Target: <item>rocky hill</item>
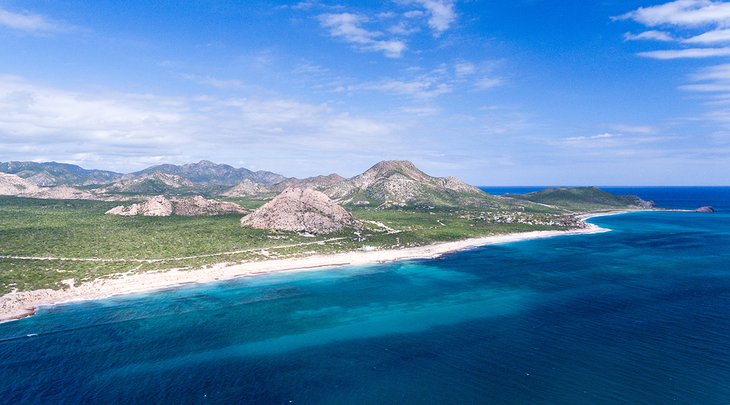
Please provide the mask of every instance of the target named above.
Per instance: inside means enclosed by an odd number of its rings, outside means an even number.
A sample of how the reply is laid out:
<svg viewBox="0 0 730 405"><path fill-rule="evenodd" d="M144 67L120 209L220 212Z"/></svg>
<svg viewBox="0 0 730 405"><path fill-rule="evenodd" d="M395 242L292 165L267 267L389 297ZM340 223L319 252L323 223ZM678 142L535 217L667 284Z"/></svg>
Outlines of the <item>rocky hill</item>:
<svg viewBox="0 0 730 405"><path fill-rule="evenodd" d="M38 187L27 179L24 179L16 175L0 173L0 195L16 196L20 197L44 199L74 199L97 200L102 198L87 191L64 185L53 187Z"/></svg>
<svg viewBox="0 0 730 405"><path fill-rule="evenodd" d="M191 181L176 175L155 172L150 174L133 177L125 176L125 178L99 190L104 193L115 193L138 194L146 195L172 193L191 189L195 186Z"/></svg>
<svg viewBox="0 0 730 405"><path fill-rule="evenodd" d="M246 197L265 198L280 193L289 188L298 188L322 191L347 179L335 174L310 177L302 179L294 178L290 178L271 185L257 183L249 179L244 180L221 195L228 197Z"/></svg>
<svg viewBox="0 0 730 405"><path fill-rule="evenodd" d="M334 202L324 194L316 190L296 188L289 188L250 214L241 219L241 225L261 229L288 231L311 234L325 234L335 232L349 227L356 228L360 226L358 221L345 209Z"/></svg>
<svg viewBox="0 0 730 405"><path fill-rule="evenodd" d="M266 171L254 171L244 168L237 168L224 164L218 164L204 160L197 163L193 163L180 165L166 164L154 166L131 174L132 176L137 177L158 173L179 176L196 184L219 185L231 187L246 179L262 184L273 184L284 180L287 178L278 174Z"/></svg>
<svg viewBox="0 0 730 405"><path fill-rule="evenodd" d="M68 199L91 200L100 200L105 199L104 196L100 196L85 190L81 190L67 185L62 185L54 187L41 187L35 192L25 195L26 196L34 198L47 199L61 199L59 200Z"/></svg>
<svg viewBox="0 0 730 405"><path fill-rule="evenodd" d="M60 185L81 185L110 183L121 178L122 174L109 171L99 170L88 170L76 165L52 162L39 163L35 162L27 162L12 161L8 162L0 162L0 172L17 175L28 180L37 185L46 187Z"/></svg>
<svg viewBox="0 0 730 405"><path fill-rule="evenodd" d="M496 199L477 188L469 185L454 177L440 178L430 176L421 171L412 163L408 161L384 161L375 165L363 173L348 180L341 181L326 188L322 191L335 200L343 204L366 205L385 208L395 206L455 206L487 204Z"/></svg>
<svg viewBox="0 0 730 405"><path fill-rule="evenodd" d="M37 192L39 187L27 180L13 174L0 173L0 195L18 196L19 195Z"/></svg>
<svg viewBox="0 0 730 405"><path fill-rule="evenodd" d="M222 196L234 198L251 197L262 198L274 194L273 188L269 186L255 182L249 179L246 179L224 192Z"/></svg>
<svg viewBox="0 0 730 405"><path fill-rule="evenodd" d="M642 200L640 197L632 195L619 195L610 193L595 187L560 187L558 188L550 188L535 192L524 194L513 194L505 196L511 198L528 201L551 206L576 210L616 209L619 208L649 208L654 206L654 202Z"/></svg>
<svg viewBox="0 0 730 405"><path fill-rule="evenodd" d="M347 180L345 178L337 174L333 173L334 174L316 176L302 179L291 178L272 185L272 189L278 192L282 192L288 188L296 188L311 189L321 191Z"/></svg>
<svg viewBox="0 0 730 405"><path fill-rule="evenodd" d="M232 214L241 214L249 212L235 203L224 202L208 199L198 196L180 199L169 199L164 196L160 195L148 199L143 203L139 203L128 206L118 206L106 211L106 215L133 216L139 215L146 216L168 216L172 215L187 216L208 216Z"/></svg>

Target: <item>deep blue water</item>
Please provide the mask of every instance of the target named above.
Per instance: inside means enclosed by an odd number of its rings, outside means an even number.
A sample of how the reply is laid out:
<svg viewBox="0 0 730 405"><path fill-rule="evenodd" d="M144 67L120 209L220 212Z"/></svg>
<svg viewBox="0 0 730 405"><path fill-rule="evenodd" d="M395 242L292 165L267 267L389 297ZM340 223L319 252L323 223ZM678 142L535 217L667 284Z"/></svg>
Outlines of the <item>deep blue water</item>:
<svg viewBox="0 0 730 405"><path fill-rule="evenodd" d="M646 200L656 201L658 207L680 209L695 209L701 206L709 205L721 210L730 210L730 187L614 187L608 186L599 188L617 194L628 194L637 195ZM515 187L481 187L482 190L495 195L512 194L522 194L542 190L550 186L519 186Z"/></svg>
<svg viewBox="0 0 730 405"><path fill-rule="evenodd" d="M45 308L37 316L0 325L0 402L9 403L423 403L539 403L552 404L647 403L730 404L730 214L726 211L713 214L681 213L637 213L593 219L595 223L614 230L603 234L571 236L485 247L429 260L332 269L292 275L268 276L203 286L194 286L157 293ZM715 202L716 207L730 207L730 187L708 195L675 192L663 205L693 206Z"/></svg>

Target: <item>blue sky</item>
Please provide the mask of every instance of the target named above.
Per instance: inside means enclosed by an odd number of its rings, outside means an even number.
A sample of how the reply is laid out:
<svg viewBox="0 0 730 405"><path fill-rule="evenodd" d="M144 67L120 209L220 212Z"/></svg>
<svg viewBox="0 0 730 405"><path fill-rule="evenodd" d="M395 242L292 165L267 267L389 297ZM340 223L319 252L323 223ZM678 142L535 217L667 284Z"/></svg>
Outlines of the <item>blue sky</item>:
<svg viewBox="0 0 730 405"><path fill-rule="evenodd" d="M204 159L299 177L336 172L349 177L384 159L409 159L433 175L456 175L478 185L707 185L730 185L730 2L707 0L649 1L434 0L348 1L144 1L0 0L0 160L67 161L87 167L129 172L157 163L184 163Z"/></svg>

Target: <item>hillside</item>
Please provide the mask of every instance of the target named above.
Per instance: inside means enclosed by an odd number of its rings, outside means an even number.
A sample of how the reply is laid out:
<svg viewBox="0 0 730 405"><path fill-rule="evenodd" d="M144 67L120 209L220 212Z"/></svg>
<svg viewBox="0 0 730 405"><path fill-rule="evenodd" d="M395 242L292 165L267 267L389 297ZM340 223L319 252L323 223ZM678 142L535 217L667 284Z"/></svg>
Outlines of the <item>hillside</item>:
<svg viewBox="0 0 730 405"><path fill-rule="evenodd" d="M347 180L345 178L337 174L333 173L328 175L321 175L302 179L292 178L277 183L271 186L271 188L278 192L282 192L288 188L306 188L321 191Z"/></svg>
<svg viewBox="0 0 730 405"><path fill-rule="evenodd" d="M649 201L644 201L640 197L631 195L618 195L607 192L596 187L562 187L560 188L551 188L535 192L524 194L512 194L506 196L514 199L530 201L536 203L578 211L583 210L592 210L625 208L648 208L653 206L653 202Z"/></svg>
<svg viewBox="0 0 730 405"><path fill-rule="evenodd" d="M177 193L191 189L195 186L191 181L180 176L167 174L159 172L128 178L118 181L111 185L98 190L104 193L115 193L136 194L149 195L154 194Z"/></svg>
<svg viewBox="0 0 730 405"><path fill-rule="evenodd" d="M158 195L147 199L145 202L134 204L127 206L121 205L113 208L105 212L106 215L129 216L160 216L164 217L173 215L190 217L201 216L212 216L232 214L242 214L248 212L239 205L229 202L223 202L210 199L206 199L201 196L196 196L188 198L173 199L169 199L162 195Z"/></svg>
<svg viewBox="0 0 730 405"><path fill-rule="evenodd" d="M362 205L381 208L410 206L415 207L457 207L467 205L472 206L493 203L498 200L475 187L469 185L454 177L441 178L429 176L420 170L412 163L408 161L382 161L361 174L352 178L332 185L323 190L329 197L343 204Z"/></svg>
<svg viewBox="0 0 730 405"><path fill-rule="evenodd" d="M16 196L24 194L37 192L40 188L29 181L13 174L0 173L0 195Z"/></svg>
<svg viewBox="0 0 730 405"><path fill-rule="evenodd" d="M249 179L245 179L233 187L221 194L222 196L232 198L244 198L248 197L259 198L264 198L274 194L272 187L263 184L257 183Z"/></svg>
<svg viewBox="0 0 730 405"><path fill-rule="evenodd" d="M110 183L121 178L122 174L109 171L99 170L91 170L85 169L76 165L52 162L39 163L35 162L29 162L12 161L8 162L0 162L0 172L17 175L28 180L37 185L46 187L65 184L78 186L82 185Z"/></svg>
<svg viewBox="0 0 730 405"><path fill-rule="evenodd" d="M273 184L285 180L285 177L275 173L266 171L254 171L244 168L236 168L232 166L224 164L218 164L205 160L196 163L192 163L180 165L166 164L154 166L131 174L132 176L137 177L158 173L179 176L192 182L197 184L218 185L231 187L247 179L260 184Z"/></svg>

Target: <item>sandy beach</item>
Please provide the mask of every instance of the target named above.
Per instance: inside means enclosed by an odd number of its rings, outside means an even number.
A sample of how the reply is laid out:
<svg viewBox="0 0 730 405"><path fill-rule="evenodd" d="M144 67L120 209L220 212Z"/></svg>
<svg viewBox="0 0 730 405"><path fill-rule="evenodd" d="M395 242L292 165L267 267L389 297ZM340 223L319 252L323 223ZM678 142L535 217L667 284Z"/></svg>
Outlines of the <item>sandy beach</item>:
<svg viewBox="0 0 730 405"><path fill-rule="evenodd" d="M0 322L20 319L34 314L38 307L87 300L101 299L119 295L146 292L196 283L206 283L274 273L313 271L328 267L350 265L360 265L412 259L433 258L449 253L481 246L561 236L598 233L610 231L587 222L587 227L568 231L535 231L482 237L409 248L386 250L359 251L327 255L316 255L298 258L270 260L238 264L222 263L201 269L189 270L174 270L123 275L119 277L99 279L78 285L69 282L70 286L62 290L53 290L49 289L8 293L0 298ZM613 211L609 212L588 214L578 216L583 221L594 217L620 214L628 211Z"/></svg>

